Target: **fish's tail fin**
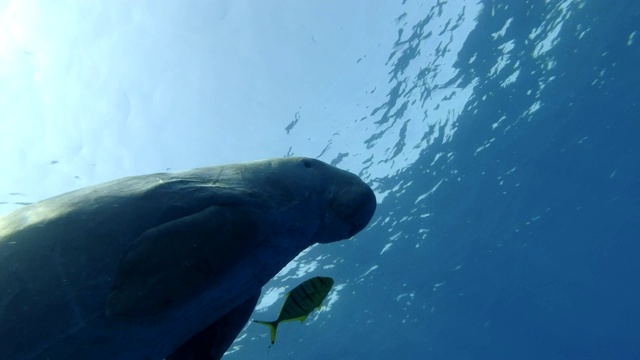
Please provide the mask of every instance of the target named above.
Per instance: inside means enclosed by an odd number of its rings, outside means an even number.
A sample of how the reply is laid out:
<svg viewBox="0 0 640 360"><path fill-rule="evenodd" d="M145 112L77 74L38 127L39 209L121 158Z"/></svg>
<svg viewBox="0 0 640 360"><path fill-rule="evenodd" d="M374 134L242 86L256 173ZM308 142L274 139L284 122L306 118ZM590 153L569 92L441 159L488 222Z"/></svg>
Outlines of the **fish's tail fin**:
<svg viewBox="0 0 640 360"><path fill-rule="evenodd" d="M277 321L266 321L254 320L252 321L256 323L265 325L269 327L270 331L271 344L274 344L276 338L276 334L278 323Z"/></svg>

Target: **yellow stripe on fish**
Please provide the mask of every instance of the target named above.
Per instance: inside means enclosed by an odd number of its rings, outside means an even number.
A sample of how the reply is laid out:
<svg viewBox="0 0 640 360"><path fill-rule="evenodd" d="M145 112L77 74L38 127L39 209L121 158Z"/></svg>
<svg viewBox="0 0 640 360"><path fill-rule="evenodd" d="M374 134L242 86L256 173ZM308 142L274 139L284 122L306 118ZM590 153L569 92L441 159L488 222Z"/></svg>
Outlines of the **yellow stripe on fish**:
<svg viewBox="0 0 640 360"><path fill-rule="evenodd" d="M282 322L298 320L302 323L314 308L320 308L323 301L330 291L334 283L333 279L329 277L315 277L305 281L296 287L287 294L283 306L277 319L273 321L266 321L254 320L254 322L268 326L271 333L271 344L275 342L276 333L278 324Z"/></svg>

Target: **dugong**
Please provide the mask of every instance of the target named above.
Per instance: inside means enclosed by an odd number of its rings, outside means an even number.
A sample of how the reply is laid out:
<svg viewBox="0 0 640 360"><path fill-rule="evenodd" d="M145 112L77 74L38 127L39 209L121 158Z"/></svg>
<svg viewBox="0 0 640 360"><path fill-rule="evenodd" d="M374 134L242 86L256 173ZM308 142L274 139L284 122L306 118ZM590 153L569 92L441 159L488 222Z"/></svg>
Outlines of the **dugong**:
<svg viewBox="0 0 640 360"><path fill-rule="evenodd" d="M302 250L316 243L328 243L352 237L368 224L376 208L375 194L358 176L311 158L280 158L233 165L207 167L172 174L164 173L125 178L81 189L26 206L0 219L0 359L25 360L112 359L220 359L246 323L258 299L262 287Z"/></svg>

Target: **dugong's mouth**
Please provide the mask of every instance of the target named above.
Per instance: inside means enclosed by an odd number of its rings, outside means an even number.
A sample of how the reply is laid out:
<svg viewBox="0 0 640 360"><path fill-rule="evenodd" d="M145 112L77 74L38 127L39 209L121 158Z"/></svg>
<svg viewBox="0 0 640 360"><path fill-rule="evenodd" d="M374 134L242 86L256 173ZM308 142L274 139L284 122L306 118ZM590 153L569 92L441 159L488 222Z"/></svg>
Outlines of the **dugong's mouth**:
<svg viewBox="0 0 640 360"><path fill-rule="evenodd" d="M332 209L341 220L350 225L350 229L347 237L351 237L366 227L371 219L376 208L376 199L374 193L367 185L363 186L350 186L342 190L331 204Z"/></svg>

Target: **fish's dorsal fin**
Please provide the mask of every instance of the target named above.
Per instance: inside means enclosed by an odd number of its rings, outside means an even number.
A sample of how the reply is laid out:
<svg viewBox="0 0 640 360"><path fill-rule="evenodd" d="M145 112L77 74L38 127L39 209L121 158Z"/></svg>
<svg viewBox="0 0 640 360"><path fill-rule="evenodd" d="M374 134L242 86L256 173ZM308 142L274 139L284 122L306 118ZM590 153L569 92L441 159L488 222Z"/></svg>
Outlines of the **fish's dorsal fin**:
<svg viewBox="0 0 640 360"><path fill-rule="evenodd" d="M297 321L304 322L308 316L309 315L300 316L300 317L285 319L286 320L282 320L279 322L285 323Z"/></svg>

